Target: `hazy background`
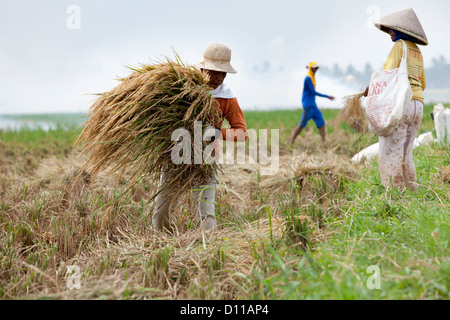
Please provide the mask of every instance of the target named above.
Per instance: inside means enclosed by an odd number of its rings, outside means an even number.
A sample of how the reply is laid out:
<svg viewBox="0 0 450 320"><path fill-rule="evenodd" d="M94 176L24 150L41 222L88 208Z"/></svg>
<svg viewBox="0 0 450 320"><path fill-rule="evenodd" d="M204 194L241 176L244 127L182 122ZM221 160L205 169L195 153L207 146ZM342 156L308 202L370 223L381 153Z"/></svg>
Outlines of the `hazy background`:
<svg viewBox="0 0 450 320"><path fill-rule="evenodd" d="M387 35L372 27L375 18L411 7L415 10L427 34L430 43L429 47L421 47L427 69L433 70L433 79L427 79L431 85L426 100L446 99L448 72L444 72L450 47L450 0L383 0L379 1L333 0L298 1L276 0L187 1L133 0L0 0L0 114L27 113L86 112L93 98L90 94L108 91L117 84L115 78L130 74L124 65L135 65L166 56L173 57L172 46L186 63L194 64L200 61L206 47L212 43L226 44L233 50L232 65L240 72L225 79L237 96L244 110L264 110L270 108L300 108L305 68L309 61L314 60L324 67L317 74L317 91L338 97L334 103L318 97L319 107L340 107L342 96L355 93L367 84L367 69L380 70L393 44ZM341 76L336 76L336 67L342 72ZM345 74L352 71L358 76Z"/></svg>

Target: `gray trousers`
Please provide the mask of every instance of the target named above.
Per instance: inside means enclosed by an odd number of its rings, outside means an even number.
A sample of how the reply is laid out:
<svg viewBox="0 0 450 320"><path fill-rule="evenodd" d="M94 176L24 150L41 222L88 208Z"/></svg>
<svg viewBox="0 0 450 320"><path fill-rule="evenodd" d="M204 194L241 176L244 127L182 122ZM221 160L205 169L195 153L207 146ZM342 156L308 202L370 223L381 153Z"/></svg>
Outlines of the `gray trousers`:
<svg viewBox="0 0 450 320"><path fill-rule="evenodd" d="M217 230L217 223L215 215L215 198L217 182L217 175L215 175L208 183L193 190L193 194L195 198L197 212L198 224L205 230ZM170 214L177 205L178 199L175 199L173 196L162 193L156 197L154 212L152 219L153 226L156 230L161 231L165 229L172 230L170 218ZM160 190L165 186L165 176L163 173L160 180L159 189Z"/></svg>

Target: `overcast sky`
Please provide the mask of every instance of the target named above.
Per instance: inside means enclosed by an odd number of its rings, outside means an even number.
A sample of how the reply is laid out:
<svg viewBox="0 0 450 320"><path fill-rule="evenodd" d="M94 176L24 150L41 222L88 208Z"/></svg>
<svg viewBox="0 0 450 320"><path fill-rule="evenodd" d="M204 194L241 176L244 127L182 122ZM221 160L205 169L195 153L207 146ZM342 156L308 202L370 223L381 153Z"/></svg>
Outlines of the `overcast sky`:
<svg viewBox="0 0 450 320"><path fill-rule="evenodd" d="M421 47L426 67L430 67L432 59L442 55L449 57L450 47L450 1L446 0L317 0L311 1L295 0L233 0L229 1L173 0L0 0L0 113L86 112L93 98L90 94L108 91L117 84L115 78L130 74L124 65L135 65L166 56L172 57L172 46L186 63L194 64L200 61L207 46L213 43L223 43L233 50L232 64L240 73L226 77L226 81L233 90L244 110L261 109L272 107L301 107L301 94L307 63L312 60L328 66L338 63L344 68L351 63L360 70L369 61L375 69L381 69L392 46L389 36L372 27L374 19L407 8L414 8L430 41L429 47ZM354 93L359 89L321 77L319 71L317 78L317 91L339 97ZM333 103L320 99L321 106L338 106L339 100Z"/></svg>

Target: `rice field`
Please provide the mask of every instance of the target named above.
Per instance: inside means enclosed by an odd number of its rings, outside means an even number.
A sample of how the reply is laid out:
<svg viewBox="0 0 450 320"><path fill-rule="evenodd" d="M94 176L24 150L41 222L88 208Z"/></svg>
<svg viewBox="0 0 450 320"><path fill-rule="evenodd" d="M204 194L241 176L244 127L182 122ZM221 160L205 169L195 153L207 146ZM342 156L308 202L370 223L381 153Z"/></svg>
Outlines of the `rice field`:
<svg viewBox="0 0 450 320"><path fill-rule="evenodd" d="M118 198L126 190L132 171L119 175L101 172L94 178L86 174L76 181L86 160L81 145L74 145L82 130L76 126L44 129L24 128L12 131L0 131L0 300L30 299L192 300L301 300L305 299L386 300L445 300L450 298L450 262L449 255L450 221L450 147L435 144L414 150L420 188L418 192L386 190L381 186L376 159L361 165L349 161L358 151L378 141L371 133L361 134L339 119L339 110L324 110L327 127L327 145L322 145L318 132L311 122L292 147L287 143L301 116L301 110L245 113L248 129L280 129L280 168L276 176L261 176L258 166L246 164L224 166L217 194L216 214L219 222L219 232L203 233L196 228L194 201L189 194L183 197L176 209L174 234L154 232L151 226L152 202L150 197L156 187L151 179L144 179ZM433 105L427 105L420 133L434 130L430 115ZM112 207L106 205L116 199Z"/></svg>

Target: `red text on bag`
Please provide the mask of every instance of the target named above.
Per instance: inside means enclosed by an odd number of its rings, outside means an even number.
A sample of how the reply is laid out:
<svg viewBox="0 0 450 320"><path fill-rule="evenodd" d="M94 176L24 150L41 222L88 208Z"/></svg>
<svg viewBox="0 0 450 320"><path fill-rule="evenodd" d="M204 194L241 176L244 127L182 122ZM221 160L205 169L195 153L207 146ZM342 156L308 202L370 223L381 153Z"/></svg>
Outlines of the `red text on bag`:
<svg viewBox="0 0 450 320"><path fill-rule="evenodd" d="M376 82L371 84L369 91L369 96L379 95L383 93L384 89L387 88L387 83L384 81L380 81L382 82Z"/></svg>

